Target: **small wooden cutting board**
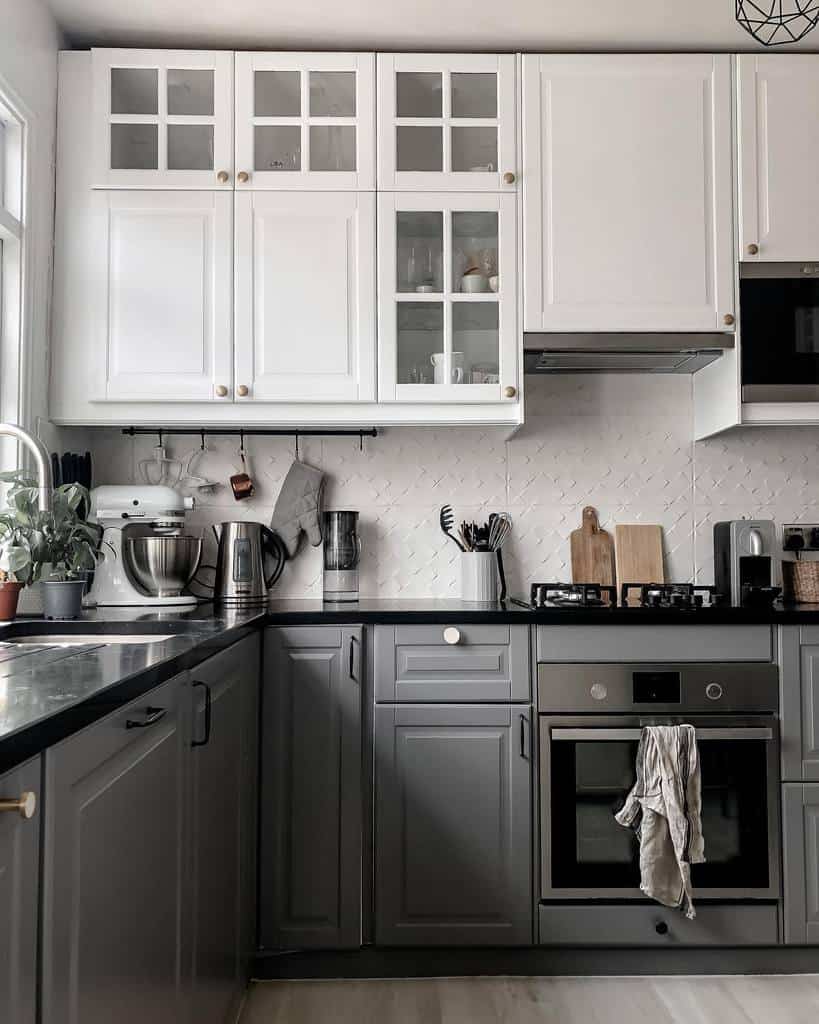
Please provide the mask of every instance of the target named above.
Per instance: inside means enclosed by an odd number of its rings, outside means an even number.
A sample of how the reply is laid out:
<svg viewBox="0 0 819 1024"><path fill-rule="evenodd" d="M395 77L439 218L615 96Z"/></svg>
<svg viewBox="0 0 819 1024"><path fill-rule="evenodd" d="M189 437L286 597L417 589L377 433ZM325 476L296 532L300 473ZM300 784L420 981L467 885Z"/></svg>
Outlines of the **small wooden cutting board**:
<svg viewBox="0 0 819 1024"><path fill-rule="evenodd" d="M663 547L662 527L658 525L618 525L615 530L617 580L620 586L627 583L664 583ZM634 591L629 594L628 605L639 604L639 591Z"/></svg>
<svg viewBox="0 0 819 1024"><path fill-rule="evenodd" d="M597 512L591 505L583 508L581 528L571 532L570 538L572 582L594 583L611 586L615 583L614 549L611 535L607 531L600 529Z"/></svg>

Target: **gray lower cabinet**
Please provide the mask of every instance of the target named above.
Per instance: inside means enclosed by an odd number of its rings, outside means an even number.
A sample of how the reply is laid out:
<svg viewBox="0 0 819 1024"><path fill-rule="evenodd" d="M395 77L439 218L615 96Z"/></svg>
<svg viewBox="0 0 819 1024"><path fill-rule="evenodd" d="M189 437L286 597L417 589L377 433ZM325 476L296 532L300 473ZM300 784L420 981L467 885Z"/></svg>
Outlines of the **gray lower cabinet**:
<svg viewBox="0 0 819 1024"><path fill-rule="evenodd" d="M181 678L177 677L140 699L46 751L42 948L42 1024L178 1024L186 1019L186 987L183 976L182 927L185 890L185 755Z"/></svg>
<svg viewBox="0 0 819 1024"><path fill-rule="evenodd" d="M306 627L268 628L265 638L262 706L259 899L259 938L261 948L355 948L361 945L362 697L362 631L360 627Z"/></svg>
<svg viewBox="0 0 819 1024"><path fill-rule="evenodd" d="M782 777L784 781L819 781L819 626L784 626L779 628L778 659L780 670L780 698Z"/></svg>
<svg viewBox="0 0 819 1024"><path fill-rule="evenodd" d="M41 759L37 758L0 777L0 1021L12 1024L35 1024L37 1003L37 935L39 876L41 773ZM15 806L23 797L27 802L26 814L34 813L25 818Z"/></svg>
<svg viewBox="0 0 819 1024"><path fill-rule="evenodd" d="M783 788L785 943L819 945L819 784L786 784Z"/></svg>
<svg viewBox="0 0 819 1024"><path fill-rule="evenodd" d="M189 673L193 711L190 745L191 910L192 954L191 1020L199 1024L221 1024L234 1019L246 985L248 960L252 954L255 874L252 855L255 850L255 831L257 698L260 663L260 638L256 635L244 640L208 660Z"/></svg>
<svg viewBox="0 0 819 1024"><path fill-rule="evenodd" d="M531 766L531 712L529 706L377 705L375 711L376 848L375 853L375 938L378 945L405 946L531 945L533 938Z"/></svg>

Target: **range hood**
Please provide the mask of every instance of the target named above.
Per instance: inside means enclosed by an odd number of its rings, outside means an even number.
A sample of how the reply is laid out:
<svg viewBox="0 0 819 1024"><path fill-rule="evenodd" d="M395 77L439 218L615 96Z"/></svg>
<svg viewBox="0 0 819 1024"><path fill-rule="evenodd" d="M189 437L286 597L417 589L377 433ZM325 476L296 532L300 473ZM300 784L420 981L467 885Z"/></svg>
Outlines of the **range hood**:
<svg viewBox="0 0 819 1024"><path fill-rule="evenodd" d="M734 335L727 333L539 333L524 333L524 368L526 373L635 373L692 374L720 357L724 351L734 347Z"/></svg>

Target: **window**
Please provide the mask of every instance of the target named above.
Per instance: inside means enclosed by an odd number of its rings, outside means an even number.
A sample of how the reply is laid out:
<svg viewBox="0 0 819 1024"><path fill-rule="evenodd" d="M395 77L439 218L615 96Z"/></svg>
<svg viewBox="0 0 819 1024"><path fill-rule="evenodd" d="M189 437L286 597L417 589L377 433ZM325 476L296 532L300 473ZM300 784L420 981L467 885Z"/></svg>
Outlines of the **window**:
<svg viewBox="0 0 819 1024"><path fill-rule="evenodd" d="M23 199L25 123L0 92L0 420L19 422L22 415L21 402L21 355L23 336L23 279L24 203ZM16 462L16 447L0 441L0 466Z"/></svg>

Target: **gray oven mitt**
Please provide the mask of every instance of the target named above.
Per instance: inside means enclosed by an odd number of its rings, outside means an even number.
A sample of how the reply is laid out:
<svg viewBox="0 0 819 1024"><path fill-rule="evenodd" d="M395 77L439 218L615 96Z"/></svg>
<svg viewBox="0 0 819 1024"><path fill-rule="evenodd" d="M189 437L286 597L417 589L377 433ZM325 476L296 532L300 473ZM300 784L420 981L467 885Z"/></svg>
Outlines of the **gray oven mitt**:
<svg viewBox="0 0 819 1024"><path fill-rule="evenodd" d="M281 538L289 558L293 558L298 552L303 531L313 547L318 546L322 541L321 524L324 483L324 476L321 471L299 461L293 461L283 483L272 516L271 527Z"/></svg>

